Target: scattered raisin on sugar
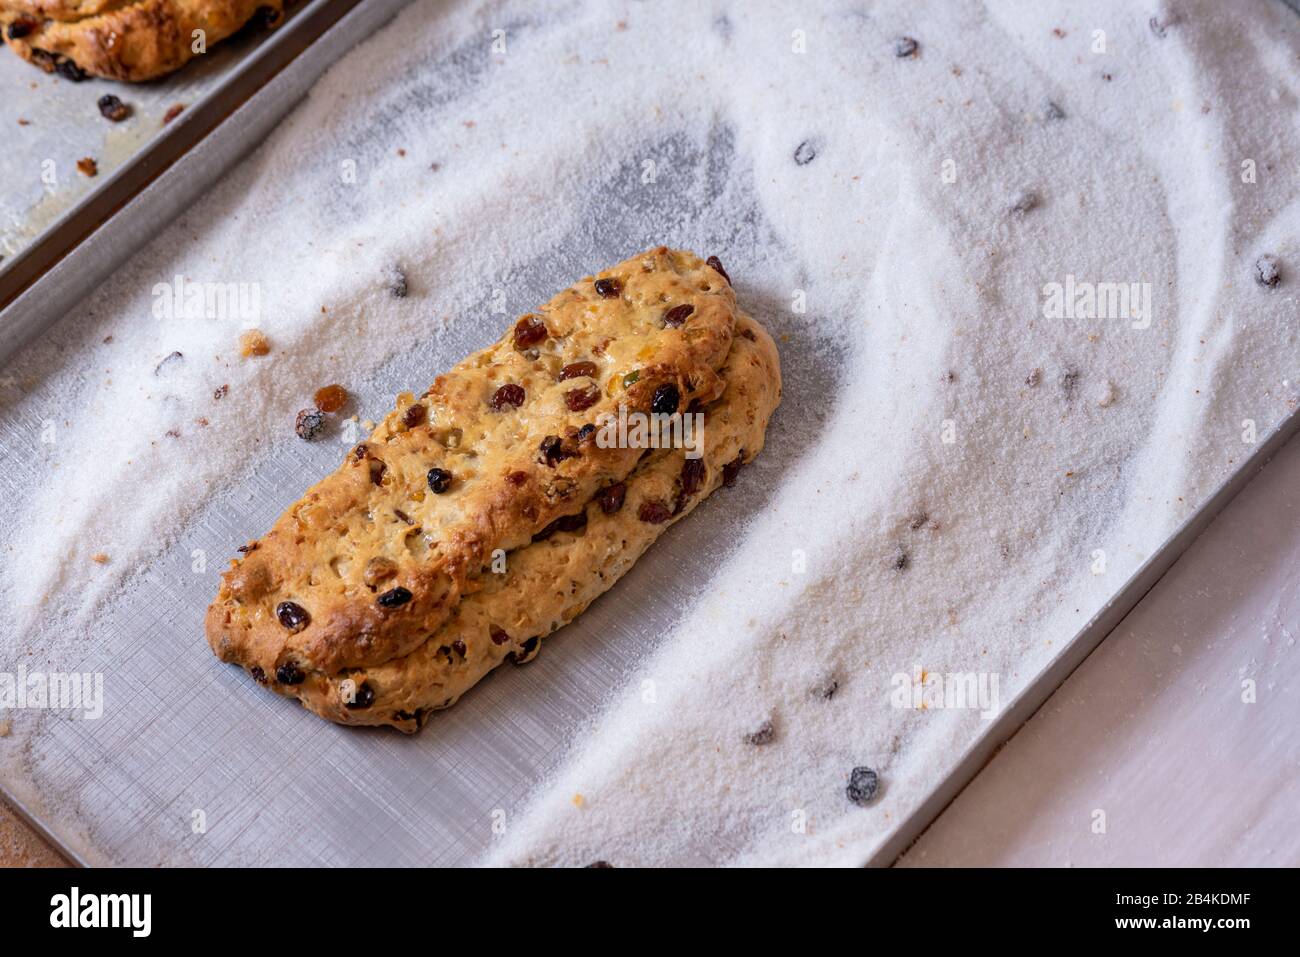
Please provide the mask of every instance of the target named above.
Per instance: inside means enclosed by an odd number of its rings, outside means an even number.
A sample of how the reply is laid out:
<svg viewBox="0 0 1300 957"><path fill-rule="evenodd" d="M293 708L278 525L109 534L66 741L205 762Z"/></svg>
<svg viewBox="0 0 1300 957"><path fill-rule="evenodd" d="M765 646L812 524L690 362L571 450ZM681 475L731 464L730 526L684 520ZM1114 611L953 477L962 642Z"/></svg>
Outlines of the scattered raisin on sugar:
<svg viewBox="0 0 1300 957"><path fill-rule="evenodd" d="M598 367L595 362L587 361L580 361L567 364L560 370L559 381L565 381L574 378L586 377L595 379L598 374Z"/></svg>
<svg viewBox="0 0 1300 957"><path fill-rule="evenodd" d="M183 354L179 351L174 351L165 357L155 366L154 375L156 376L167 366L177 360L183 359Z"/></svg>
<svg viewBox="0 0 1300 957"><path fill-rule="evenodd" d="M99 98L97 103L98 109L103 117L114 122L120 122L130 116L132 108L122 102L120 98L112 94L105 94Z"/></svg>
<svg viewBox="0 0 1300 957"><path fill-rule="evenodd" d="M869 767L861 766L852 768L846 788L846 794L850 801L861 806L865 806L873 800L877 793L879 785L879 778L877 772Z"/></svg>
<svg viewBox="0 0 1300 957"><path fill-rule="evenodd" d="M603 489L598 495L597 499L603 513L608 515L617 513L623 506L626 497L627 487L624 482L618 482Z"/></svg>
<svg viewBox="0 0 1300 957"><path fill-rule="evenodd" d="M427 415L427 407L420 403L414 403L406 408L402 416L403 423L409 428L413 428L425 422Z"/></svg>
<svg viewBox="0 0 1300 957"><path fill-rule="evenodd" d="M264 671L260 666L253 666L250 671L250 675L256 683L263 685L266 685L268 680Z"/></svg>
<svg viewBox="0 0 1300 957"><path fill-rule="evenodd" d="M742 449L734 460L723 467L723 483L724 487L731 487L735 484L739 472L745 463L744 456L744 450Z"/></svg>
<svg viewBox="0 0 1300 957"><path fill-rule="evenodd" d="M706 260L706 264L717 272L731 285L731 281L719 258L715 255L709 256Z"/></svg>
<svg viewBox="0 0 1300 957"><path fill-rule="evenodd" d="M1259 257L1254 266L1254 275L1256 283L1265 288L1272 288L1277 286L1281 279L1281 263L1275 255L1266 254Z"/></svg>
<svg viewBox="0 0 1300 957"><path fill-rule="evenodd" d="M814 146L811 141L805 140L798 145L793 155L794 162L799 166L806 166L814 160L817 154Z"/></svg>
<svg viewBox="0 0 1300 957"><path fill-rule="evenodd" d="M520 351L536 345L546 339L549 333L545 323L537 316L530 314L520 318L514 328L513 336L515 349Z"/></svg>
<svg viewBox="0 0 1300 957"><path fill-rule="evenodd" d="M616 298L621 294L622 288L622 283L619 279L613 278L597 279L594 284L595 291L603 298L609 299Z"/></svg>
<svg viewBox="0 0 1300 957"><path fill-rule="evenodd" d="M239 336L240 355L244 358L266 356L270 351L270 345L264 333L257 329L248 329Z"/></svg>
<svg viewBox="0 0 1300 957"><path fill-rule="evenodd" d="M656 414L671 415L677 412L680 402L680 393L676 385L668 382L657 387L653 395L651 405L651 411Z"/></svg>
<svg viewBox="0 0 1300 957"><path fill-rule="evenodd" d="M496 411L501 411L508 407L516 408L522 405L526 396L525 390L520 385L509 383L498 388L491 399L491 407Z"/></svg>
<svg viewBox="0 0 1300 957"><path fill-rule="evenodd" d="M427 483L430 489L436 494L444 494L450 487L454 478L450 471L438 467L430 468L427 474Z"/></svg>
<svg viewBox="0 0 1300 957"><path fill-rule="evenodd" d="M281 625L292 632L299 632L310 623L310 616L306 609L293 601L281 601L276 608L276 616Z"/></svg>
<svg viewBox="0 0 1300 957"><path fill-rule="evenodd" d="M351 701L344 702L346 708L350 710L360 710L369 708L373 705L376 697L374 689L367 683L363 683L360 687L356 688Z"/></svg>
<svg viewBox="0 0 1300 957"><path fill-rule="evenodd" d="M495 626L491 626L489 633L491 641L497 645L502 645L510 642L510 637L505 631Z"/></svg>
<svg viewBox="0 0 1300 957"><path fill-rule="evenodd" d="M894 39L893 43L894 55L899 58L917 57L919 50L919 44L914 38L906 36L899 36Z"/></svg>
<svg viewBox="0 0 1300 957"><path fill-rule="evenodd" d="M331 414L340 411L348 401L349 395L346 389L338 384L331 384L318 389L314 395L314 401L317 408L322 412Z"/></svg>
<svg viewBox="0 0 1300 957"><path fill-rule="evenodd" d="M703 458L687 458L684 462L680 473L681 493L684 498L688 498L697 493L703 484L706 473L706 466Z"/></svg>
<svg viewBox="0 0 1300 957"><path fill-rule="evenodd" d="M687 303L682 303L668 310L664 315L663 320L665 327L672 328L680 327L694 311L694 305Z"/></svg>
<svg viewBox="0 0 1300 957"><path fill-rule="evenodd" d="M654 500L641 503L638 513L638 518L643 522L650 524L661 524L671 519L672 513L668 506L661 501Z"/></svg>
<svg viewBox="0 0 1300 957"><path fill-rule="evenodd" d="M589 408L599 400L601 395L600 390L594 386L589 386L572 390L564 394L565 407L572 412L582 411Z"/></svg>
<svg viewBox="0 0 1300 957"><path fill-rule="evenodd" d="M85 157L76 161L76 168L84 175L88 177L93 177L97 175L98 171L97 161L91 157Z"/></svg>
<svg viewBox="0 0 1300 957"><path fill-rule="evenodd" d="M1032 191L1026 190L1017 197L1010 208L1012 213L1019 215L1023 215L1039 206L1040 200L1039 195Z"/></svg>
<svg viewBox="0 0 1300 957"><path fill-rule="evenodd" d="M764 721L754 730L745 734L744 741L748 744L756 746L760 746L768 744L774 739L775 735L774 727L770 719Z"/></svg>
<svg viewBox="0 0 1300 957"><path fill-rule="evenodd" d="M407 275L401 267L394 265L387 271L387 287L391 296L395 298L404 298L408 295L409 289Z"/></svg>
<svg viewBox="0 0 1300 957"><path fill-rule="evenodd" d="M214 390L213 396L214 400L219 400L223 398L228 394L229 390L228 384L223 384Z"/></svg>
<svg viewBox="0 0 1300 957"><path fill-rule="evenodd" d="M827 677L817 683L810 689L810 693L813 697L825 700L830 700L834 695L838 689L838 680L833 677Z"/></svg>
<svg viewBox="0 0 1300 957"><path fill-rule="evenodd" d="M397 586L379 595L377 601L379 605L385 608L396 608L404 605L411 601L413 595L409 590L401 586Z"/></svg>
<svg viewBox="0 0 1300 957"><path fill-rule="evenodd" d="M1055 101L1048 101L1045 108L1045 116L1048 121L1054 122L1063 120L1067 117L1064 111Z"/></svg>
<svg viewBox="0 0 1300 957"><path fill-rule="evenodd" d="M285 685L297 685L303 683L306 677L305 673L293 662L285 662L277 667L276 672L276 679L278 683Z"/></svg>

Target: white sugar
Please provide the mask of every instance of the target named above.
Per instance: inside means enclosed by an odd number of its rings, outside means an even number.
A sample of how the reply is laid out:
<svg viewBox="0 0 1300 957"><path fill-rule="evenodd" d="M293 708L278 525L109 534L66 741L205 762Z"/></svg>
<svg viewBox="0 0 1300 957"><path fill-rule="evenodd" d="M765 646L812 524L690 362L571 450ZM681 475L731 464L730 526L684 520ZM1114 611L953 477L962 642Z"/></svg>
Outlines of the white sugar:
<svg viewBox="0 0 1300 957"><path fill-rule="evenodd" d="M1243 421L1257 441L1297 406L1300 273L1296 16L1278 3L1185 3L1157 36L1146 7L1118 0L1068 8L1060 3L814 5L593 4L542 17L527 3L450 10L422 1L338 64L264 147L52 333L9 366L0 387L8 427L28 436L45 481L12 491L0 591L8 651L75 663L100 611L139 567L172 547L209 498L255 473L261 456L281 453L295 413L326 382L358 383L415 342L504 327L509 316L481 314L494 289L544 270L552 288L660 242L721 255L748 309L781 336L788 388L766 452L739 480L771 490L693 606L589 726L528 808L516 809L492 860L513 863L859 863L944 775L984 723L975 709L899 708L890 700L896 674L996 674L1003 706L1041 670L1167 536L1250 452ZM190 282L256 282L270 356L239 358L240 318L154 319L155 285L179 276ZM865 808L848 801L844 786L857 765L879 772L880 794ZM1281 262L1282 281L1269 290L1253 280L1261 254ZM1051 315L1049 285L1073 290L1070 315ZM743 740L769 717L775 737L761 746ZM408 276L408 297L389 294L395 265ZM1138 291L1119 315L1119 283Z"/></svg>

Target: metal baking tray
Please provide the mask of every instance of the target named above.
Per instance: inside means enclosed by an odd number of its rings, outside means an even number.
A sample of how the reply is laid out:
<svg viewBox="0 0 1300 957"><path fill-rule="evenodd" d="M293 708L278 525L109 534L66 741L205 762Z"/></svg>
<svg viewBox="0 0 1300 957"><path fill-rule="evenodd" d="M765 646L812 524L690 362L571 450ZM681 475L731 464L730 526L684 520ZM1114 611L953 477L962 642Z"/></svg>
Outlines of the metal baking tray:
<svg viewBox="0 0 1300 957"><path fill-rule="evenodd" d="M77 83L46 74L6 50L0 56L0 85L4 104L0 122L15 124L0 155L0 322L0 364L91 291L162 226L171 221L264 137L336 57L392 16L405 0L372 0L358 8L359 0L307 0L289 6L284 24L272 32L245 30L167 79L145 84L124 84L95 80ZM106 93L115 93L134 108L134 115L119 125L100 117L95 102ZM75 162L84 156L96 159L100 173L91 179L75 171ZM186 108L170 122L162 121L168 110L179 103ZM53 184L41 177L52 169Z"/></svg>
<svg viewBox="0 0 1300 957"><path fill-rule="evenodd" d="M57 814L24 782L0 782L0 787L28 821L78 864L156 864L443 865L473 862L491 845L490 808L518 806L580 725L629 669L628 649L637 633L671 628L671 611L695 570L704 575L734 516L706 509L668 534L618 586L566 629L563 638L527 669L504 669L490 677L423 735L406 739L387 730L335 728L254 686L233 669L217 667L198 635L213 583L188 574L190 544L224 555L246 526L267 527L300 486L303 463L294 459L256 482L256 502L214 503L173 553L149 564L128 607L111 607L86 668L115 674L123 719L112 722L51 721L44 727L33 756L37 786L59 788ZM203 122L154 159L133 160L113 176L139 177L144 187L95 213L88 196L57 224L83 236L25 284L0 316L0 360L44 328L257 143L339 55L398 9L398 0L378 0L321 13L329 2L312 2L190 107L186 123ZM875 848L862 848L866 863L890 865L1153 586L1222 509L1300 428L1300 413L1292 413L1152 556L1018 697L968 747L951 774ZM793 353L787 358L787 411L803 402L799 382L813 377ZM730 510L743 512L769 506L756 482L736 488ZM755 470L780 459L789 437L777 422ZM469 351L474 330L455 331L435 348L454 359ZM409 384L427 373L428 355L384 371ZM559 264L526 276L529 295L547 295ZM193 811L204 810L208 833L191 833ZM646 592L661 596L648 617L638 601ZM574 275L590 265L587 249L575 251ZM269 57L260 86L252 72L261 57Z"/></svg>

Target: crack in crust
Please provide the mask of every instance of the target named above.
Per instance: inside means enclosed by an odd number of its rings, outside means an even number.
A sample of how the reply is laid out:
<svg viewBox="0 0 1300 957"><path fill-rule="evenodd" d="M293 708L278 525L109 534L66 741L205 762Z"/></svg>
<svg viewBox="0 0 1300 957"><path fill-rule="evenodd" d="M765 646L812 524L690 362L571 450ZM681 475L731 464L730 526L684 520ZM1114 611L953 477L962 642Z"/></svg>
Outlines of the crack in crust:
<svg viewBox="0 0 1300 957"><path fill-rule="evenodd" d="M617 581L671 524L681 519L762 450L767 424L781 397L779 362L774 342L756 322L741 313L732 347L720 372L726 384L721 397L704 407L705 422L703 452L698 465L690 465L682 448L648 451L621 484L626 491L617 510L606 512L599 493L581 509L582 523L511 552L505 573L488 575L481 588L461 600L448 622L409 653L369 668L307 672L299 684L266 683L323 718L347 725L390 725L410 734L422 728L431 712L451 706L483 677L507 659L521 664L539 654L541 640L571 621ZM673 514L665 521L651 524L640 517L646 504L665 504ZM264 680L270 663L242 662L245 667Z"/></svg>
<svg viewBox="0 0 1300 957"><path fill-rule="evenodd" d="M231 36L259 15L270 28L279 25L287 0L71 0L0 0L0 29L6 42L18 55L46 70L76 80L89 75L131 82L146 81L174 72L194 57L194 31L202 29L207 48Z"/></svg>
<svg viewBox="0 0 1300 957"><path fill-rule="evenodd" d="M641 458L641 449L603 448L579 430L624 405L629 412L648 412L665 390L676 390L679 408L715 400L725 384L717 371L729 352L736 320L735 295L721 274L692 254L659 247L573 285L540 309L521 318L496 344L462 361L417 398L407 393L368 439L349 453L341 467L309 490L243 558L233 560L205 622L208 639L220 659L259 668L268 681L294 686L302 675L372 667L411 653L446 622L462 599L483 587L482 574L497 550L513 551L586 502L600 489L625 478ZM427 473L434 467L452 474L444 491L437 492ZM691 306L685 322L666 323L666 312Z"/></svg>

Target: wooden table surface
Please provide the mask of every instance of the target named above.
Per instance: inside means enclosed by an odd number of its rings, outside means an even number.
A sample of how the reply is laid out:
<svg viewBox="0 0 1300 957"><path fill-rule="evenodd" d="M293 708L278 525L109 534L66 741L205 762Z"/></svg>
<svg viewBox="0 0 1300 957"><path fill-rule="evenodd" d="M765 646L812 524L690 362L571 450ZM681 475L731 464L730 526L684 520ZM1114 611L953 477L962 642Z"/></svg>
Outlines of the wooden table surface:
<svg viewBox="0 0 1300 957"><path fill-rule="evenodd" d="M19 818L4 801L0 798L0 867L55 867L66 866L67 862L60 854L48 845Z"/></svg>

